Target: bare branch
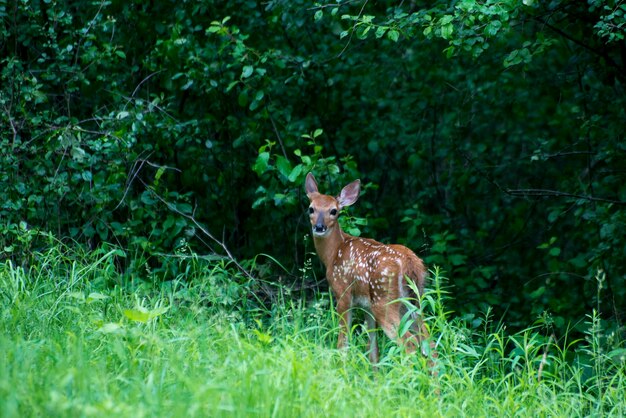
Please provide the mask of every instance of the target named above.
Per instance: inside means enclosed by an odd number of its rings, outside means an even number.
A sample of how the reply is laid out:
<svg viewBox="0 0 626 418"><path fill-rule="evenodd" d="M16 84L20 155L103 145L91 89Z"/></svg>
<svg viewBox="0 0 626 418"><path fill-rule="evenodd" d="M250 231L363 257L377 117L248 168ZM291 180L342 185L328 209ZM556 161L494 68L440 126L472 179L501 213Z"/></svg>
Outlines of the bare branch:
<svg viewBox="0 0 626 418"><path fill-rule="evenodd" d="M620 205L626 205L626 201L622 201L585 195L563 192L554 190L540 189L507 189L502 190L506 193L512 196L541 197L558 197L573 198L591 201L615 204Z"/></svg>
<svg viewBox="0 0 626 418"><path fill-rule="evenodd" d="M147 164L154 167L161 167L144 159L136 161L132 171L132 178L127 183L123 198L116 207L116 209L121 205L125 198L131 185L135 179L139 180L144 187L152 192L156 198L170 210L191 221L200 231L214 242L226 253L226 257L245 275L250 279L254 279L254 276L239 263L232 254L224 242L219 240L212 234L193 216L180 211L177 207L172 204L159 195L152 187L147 184L138 176L144 164ZM135 169L138 163L139 167Z"/></svg>
<svg viewBox="0 0 626 418"><path fill-rule="evenodd" d="M345 6L351 3L358 1L359 0L348 0L341 3L331 3L323 5L319 5L312 7L310 7L306 10L322 10L326 8L335 7L340 7Z"/></svg>
<svg viewBox="0 0 626 418"><path fill-rule="evenodd" d="M350 35L346 44L342 50L337 56L337 58L341 57L347 49L350 44L354 34L357 23L355 23L352 27L350 33ZM370 0L365 0L357 16L357 21L362 15L365 7L369 1Z"/></svg>
<svg viewBox="0 0 626 418"><path fill-rule="evenodd" d="M512 189L503 187L477 166L474 161L467 153L463 153L463 156L470 166L480 174L484 178L492 184L499 190L504 193L511 196L534 197L551 197L574 198L590 201L614 204L619 205L626 205L626 201L623 201L598 197L590 195L585 195L558 191L554 190L529 188L530 189Z"/></svg>
<svg viewBox="0 0 626 418"><path fill-rule="evenodd" d="M268 113L270 121L274 130L277 139L281 148L283 155L287 160L288 158L287 153L283 143L282 138L272 115L272 112L270 111L268 106L266 106L266 109Z"/></svg>
<svg viewBox="0 0 626 418"><path fill-rule="evenodd" d="M160 70L152 73L146 77L140 82L138 84L131 95L131 97L134 97L137 92L143 83L144 83L154 76L164 71L165 70Z"/></svg>
<svg viewBox="0 0 626 418"><path fill-rule="evenodd" d="M237 261L223 241L219 240L212 234L201 224L196 220L194 216L185 213L181 211L172 204L159 195L154 189L145 183L142 179L138 178L138 179L147 189L151 191L158 200L165 204L168 209L189 220L205 235L219 246L226 253L226 257L246 276L250 279L255 279L250 272L249 272Z"/></svg>

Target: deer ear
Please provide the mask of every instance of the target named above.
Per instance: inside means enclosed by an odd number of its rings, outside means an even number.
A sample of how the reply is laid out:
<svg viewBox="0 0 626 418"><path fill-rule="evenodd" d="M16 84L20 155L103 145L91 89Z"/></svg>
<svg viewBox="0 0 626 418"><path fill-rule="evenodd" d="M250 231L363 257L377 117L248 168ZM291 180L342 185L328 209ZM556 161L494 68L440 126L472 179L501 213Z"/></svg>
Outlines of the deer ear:
<svg viewBox="0 0 626 418"><path fill-rule="evenodd" d="M360 180L357 179L346 186L342 190L340 194L337 198L340 208L352 205L357 201L360 191Z"/></svg>
<svg viewBox="0 0 626 418"><path fill-rule="evenodd" d="M312 173L308 173L306 177L305 184L305 189L308 197L309 195L309 198L311 194L319 192L318 191L318 187L315 179Z"/></svg>

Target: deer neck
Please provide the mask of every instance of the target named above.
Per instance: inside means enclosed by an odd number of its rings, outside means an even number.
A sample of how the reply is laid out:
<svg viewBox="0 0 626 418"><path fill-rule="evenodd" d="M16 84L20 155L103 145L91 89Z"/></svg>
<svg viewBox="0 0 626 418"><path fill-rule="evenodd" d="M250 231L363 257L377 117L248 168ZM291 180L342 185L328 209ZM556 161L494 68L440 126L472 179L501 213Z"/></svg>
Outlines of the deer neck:
<svg viewBox="0 0 626 418"><path fill-rule="evenodd" d="M342 231L338 224L337 224L326 237L318 237L314 236L314 243L316 251L322 262L327 269L331 267L337 257L338 250L345 239L347 235Z"/></svg>

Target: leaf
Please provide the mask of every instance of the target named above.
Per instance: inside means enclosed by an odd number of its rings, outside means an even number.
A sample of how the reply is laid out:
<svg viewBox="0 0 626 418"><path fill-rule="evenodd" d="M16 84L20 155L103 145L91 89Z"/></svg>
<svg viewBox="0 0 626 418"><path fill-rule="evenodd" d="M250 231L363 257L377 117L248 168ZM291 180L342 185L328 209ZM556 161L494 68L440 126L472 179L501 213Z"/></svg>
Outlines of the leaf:
<svg viewBox="0 0 626 418"><path fill-rule="evenodd" d="M288 177L288 180L293 183L297 181L302 172L304 168L302 165L303 164L299 164L295 166L291 172Z"/></svg>
<svg viewBox="0 0 626 418"><path fill-rule="evenodd" d="M443 26L449 24L453 21L454 17L451 15L444 15L439 22L441 26Z"/></svg>
<svg viewBox="0 0 626 418"><path fill-rule="evenodd" d="M465 264L466 262L467 256L459 254L453 254L449 256L449 260L452 265L456 266L460 266Z"/></svg>
<svg viewBox="0 0 626 418"><path fill-rule="evenodd" d="M611 351L606 355L611 358L615 361L626 362L626 348L618 348Z"/></svg>
<svg viewBox="0 0 626 418"><path fill-rule="evenodd" d="M68 296L69 297L83 301L85 300L85 297L83 293L81 292L71 292L67 294Z"/></svg>
<svg viewBox="0 0 626 418"><path fill-rule="evenodd" d="M243 67L241 75L241 78L247 78L251 76L254 70L253 66L249 65L247 65Z"/></svg>
<svg viewBox="0 0 626 418"><path fill-rule="evenodd" d="M270 152L261 152L258 156L255 163L253 167L253 169L259 176L266 172L268 169L269 165L268 163L270 154L268 153Z"/></svg>
<svg viewBox="0 0 626 418"><path fill-rule="evenodd" d="M367 35L370 30L372 26L360 26L359 30L357 30L357 37L362 40L367 38Z"/></svg>
<svg viewBox="0 0 626 418"><path fill-rule="evenodd" d="M255 99L250 104L249 109L250 111L254 111L260 106L261 102Z"/></svg>
<svg viewBox="0 0 626 418"><path fill-rule="evenodd" d="M495 36L502 26L502 23L498 20L493 20L486 26L485 31L484 31L487 36Z"/></svg>
<svg viewBox="0 0 626 418"><path fill-rule="evenodd" d="M220 31L221 27L218 22L213 22L217 24L211 24L211 25L207 30L208 33L218 33L216 32Z"/></svg>
<svg viewBox="0 0 626 418"><path fill-rule="evenodd" d="M388 28L389 27L384 26L380 26L376 29L375 33L375 37L378 39L384 36L385 33Z"/></svg>
<svg viewBox="0 0 626 418"><path fill-rule="evenodd" d="M281 156L277 156L276 159L276 167L279 173L286 178L288 178L292 170L290 162L285 157Z"/></svg>
<svg viewBox="0 0 626 418"><path fill-rule="evenodd" d="M389 30L387 33L387 37L394 42L397 42L399 38L399 32L395 30Z"/></svg>
<svg viewBox="0 0 626 418"><path fill-rule="evenodd" d="M156 203L157 199L153 197L153 195L151 191L147 190L141 193L140 201L146 205L152 205Z"/></svg>
<svg viewBox="0 0 626 418"><path fill-rule="evenodd" d="M317 11L316 12L314 15L314 20L317 21L321 20L323 16L323 12L321 9Z"/></svg>
<svg viewBox="0 0 626 418"><path fill-rule="evenodd" d="M541 296L545 293L546 289L545 286L542 286L529 294L530 298L535 299L539 298Z"/></svg>
<svg viewBox="0 0 626 418"><path fill-rule="evenodd" d="M166 169L166 167L164 166L160 166L157 170L156 174L155 175L155 182L157 185L159 181Z"/></svg>
<svg viewBox="0 0 626 418"><path fill-rule="evenodd" d="M93 292L89 294L86 300L87 303L91 303L97 301L105 300L110 298L110 296L95 292Z"/></svg>
<svg viewBox="0 0 626 418"><path fill-rule="evenodd" d="M319 129L319 128L315 130L313 134L313 138L316 138L322 135L323 133L323 129Z"/></svg>
<svg viewBox="0 0 626 418"><path fill-rule="evenodd" d="M176 218L173 216L168 216L164 222L163 223L162 227L164 231L166 231L172 227L176 222Z"/></svg>
<svg viewBox="0 0 626 418"><path fill-rule="evenodd" d="M451 38L454 31L454 27L453 24L449 23L450 24L443 25L441 28L441 37L447 40Z"/></svg>
<svg viewBox="0 0 626 418"><path fill-rule="evenodd" d="M148 310L143 307L139 307L135 309L126 309L122 312L127 318L132 320L136 322L146 323L160 316L170 309L167 307L159 307L152 310Z"/></svg>
<svg viewBox="0 0 626 418"><path fill-rule="evenodd" d="M227 86L226 91L227 93L231 91L238 83L239 85L239 81L233 81Z"/></svg>
<svg viewBox="0 0 626 418"><path fill-rule="evenodd" d="M238 102L239 106L244 107L246 107L248 103L248 95L246 90L242 90L238 96Z"/></svg>

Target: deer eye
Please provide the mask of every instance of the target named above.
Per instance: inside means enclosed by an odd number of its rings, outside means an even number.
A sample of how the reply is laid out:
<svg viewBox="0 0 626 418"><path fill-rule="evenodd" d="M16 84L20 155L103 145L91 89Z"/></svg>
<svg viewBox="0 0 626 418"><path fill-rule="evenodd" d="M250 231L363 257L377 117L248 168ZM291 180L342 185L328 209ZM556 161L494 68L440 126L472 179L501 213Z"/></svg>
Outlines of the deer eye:
<svg viewBox="0 0 626 418"><path fill-rule="evenodd" d="M334 209L334 208L330 210L330 215L332 216L336 216L337 214L337 209Z"/></svg>
<svg viewBox="0 0 626 418"><path fill-rule="evenodd" d="M313 207L309 207L308 209L308 213L311 214L315 213L314 212L314 208Z"/></svg>

